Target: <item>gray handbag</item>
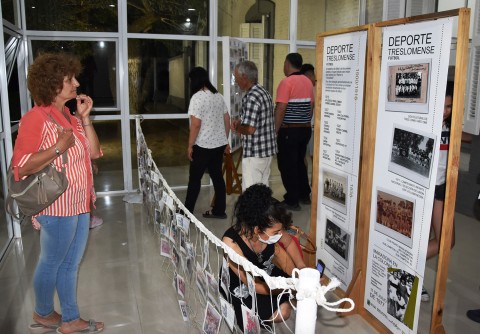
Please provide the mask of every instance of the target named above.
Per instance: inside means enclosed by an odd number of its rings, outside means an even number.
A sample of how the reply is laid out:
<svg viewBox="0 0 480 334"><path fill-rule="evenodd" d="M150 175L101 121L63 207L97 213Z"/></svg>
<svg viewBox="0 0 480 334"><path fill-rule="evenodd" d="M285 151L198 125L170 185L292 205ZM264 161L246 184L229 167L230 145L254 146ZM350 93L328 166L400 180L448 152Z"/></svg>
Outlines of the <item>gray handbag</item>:
<svg viewBox="0 0 480 334"><path fill-rule="evenodd" d="M68 162L67 150L62 155L62 169L59 173L52 162L40 171L29 176L23 180L15 181L12 167L10 164L7 174L7 180L8 192L5 203L6 212L19 219L14 208L15 201L21 213L27 216L32 216L40 212L53 203L68 187L68 181L65 172L65 166ZM48 114L47 114L53 122L59 126L57 122Z"/></svg>

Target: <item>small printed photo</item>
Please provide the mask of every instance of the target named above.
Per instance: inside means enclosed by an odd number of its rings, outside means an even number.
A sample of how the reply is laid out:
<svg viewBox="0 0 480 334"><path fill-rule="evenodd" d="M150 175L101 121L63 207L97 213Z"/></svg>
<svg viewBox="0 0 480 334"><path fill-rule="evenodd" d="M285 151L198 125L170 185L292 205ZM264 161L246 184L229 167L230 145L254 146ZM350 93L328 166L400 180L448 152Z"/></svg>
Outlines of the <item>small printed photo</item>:
<svg viewBox="0 0 480 334"><path fill-rule="evenodd" d="M220 314L210 302L207 302L205 313L205 316L203 326L203 332L206 334L218 334L219 332L220 327L221 323L221 318L222 318Z"/></svg>
<svg viewBox="0 0 480 334"><path fill-rule="evenodd" d="M176 247L174 246L172 246L171 251L171 258L173 265L174 263L175 268L179 269L180 261L180 256L178 252Z"/></svg>
<svg viewBox="0 0 480 334"><path fill-rule="evenodd" d="M376 219L375 230L388 236L412 248L413 238L413 227L415 207L415 200L414 198L388 191L386 189L378 188L376 202L377 200Z"/></svg>
<svg viewBox="0 0 480 334"><path fill-rule="evenodd" d="M224 298L220 298L221 310L222 317L224 318L230 330L233 331L234 324L235 320L235 312L233 306L227 302Z"/></svg>
<svg viewBox="0 0 480 334"><path fill-rule="evenodd" d="M193 258L195 258L195 250L193 244L190 242L186 241L186 243L185 243L187 255Z"/></svg>
<svg viewBox="0 0 480 334"><path fill-rule="evenodd" d="M349 267L349 258L350 238L350 234L330 219L326 217L325 240L325 249L338 261L347 268Z"/></svg>
<svg viewBox="0 0 480 334"><path fill-rule="evenodd" d="M229 291L228 292L228 288L230 285L230 280L228 262L226 258L224 257L223 256L222 265L221 276L220 280L220 284L225 293L225 295L228 295Z"/></svg>
<svg viewBox="0 0 480 334"><path fill-rule="evenodd" d="M179 232L180 250L182 253L186 254L186 236L184 232L180 230Z"/></svg>
<svg viewBox="0 0 480 334"><path fill-rule="evenodd" d="M189 229L190 221L188 218L181 214L176 213L176 222L177 226L187 234L188 234Z"/></svg>
<svg viewBox="0 0 480 334"><path fill-rule="evenodd" d="M388 64L388 90L387 95L386 110L419 113L428 113L428 93L430 64L430 60L425 60L425 62L421 61L417 63L392 63Z"/></svg>
<svg viewBox="0 0 480 334"><path fill-rule="evenodd" d="M182 317L184 321L189 321L189 316L188 307L186 302L182 300L178 300L179 305Z"/></svg>
<svg viewBox="0 0 480 334"><path fill-rule="evenodd" d="M175 245L177 241L178 229L176 225L172 222L171 226L170 227L170 233L169 238L171 242Z"/></svg>
<svg viewBox="0 0 480 334"><path fill-rule="evenodd" d="M169 235L169 230L166 224L162 223L160 223L160 232L162 236L164 236L168 237Z"/></svg>
<svg viewBox="0 0 480 334"><path fill-rule="evenodd" d="M201 267L199 263L197 261L196 272L196 284L202 297L203 297L205 301L207 298L208 291L207 280L205 276L205 272Z"/></svg>
<svg viewBox="0 0 480 334"><path fill-rule="evenodd" d="M210 297L213 299L218 295L219 291L219 285L217 280L213 274L207 271L205 271L205 276L206 276L209 288L208 290L209 296Z"/></svg>
<svg viewBox="0 0 480 334"><path fill-rule="evenodd" d="M155 222L158 224L162 224L161 221L161 212L157 209L155 209Z"/></svg>
<svg viewBox="0 0 480 334"><path fill-rule="evenodd" d="M405 312L409 306L415 308L416 302L416 297L410 299L412 291L415 286L417 292L419 289L419 278L403 270L395 268L387 268L387 289L388 293L387 302L387 313L394 318L404 324L411 329L413 329L413 321L405 322Z"/></svg>
<svg viewBox="0 0 480 334"><path fill-rule="evenodd" d="M166 257L171 258L171 250L170 243L167 239L163 238L161 238L160 252L161 256L165 256Z"/></svg>
<svg viewBox="0 0 480 334"><path fill-rule="evenodd" d="M184 278L178 274L177 275L177 291L179 295L183 298L185 297L186 286Z"/></svg>
<svg viewBox="0 0 480 334"><path fill-rule="evenodd" d="M342 213L347 214L347 195L346 197L348 186L348 176L344 174L324 168L322 171L323 193L322 200L323 204L328 206Z"/></svg>
<svg viewBox="0 0 480 334"><path fill-rule="evenodd" d="M194 271L193 269L194 265L194 261L192 257L188 256L187 256L185 260L185 275L186 275L189 282L192 276Z"/></svg>
<svg viewBox="0 0 480 334"><path fill-rule="evenodd" d="M246 334L260 334L260 329L259 320L255 313L247 307L246 306L242 304L241 307L242 311L243 323L243 333Z"/></svg>
<svg viewBox="0 0 480 334"><path fill-rule="evenodd" d="M204 238L203 253L203 269L206 270L209 265L209 241L207 237Z"/></svg>
<svg viewBox="0 0 480 334"><path fill-rule="evenodd" d="M426 188L430 188L430 179L432 168L433 156L436 139L435 135L408 128L395 124L392 135L391 156L388 169L391 172L406 178Z"/></svg>

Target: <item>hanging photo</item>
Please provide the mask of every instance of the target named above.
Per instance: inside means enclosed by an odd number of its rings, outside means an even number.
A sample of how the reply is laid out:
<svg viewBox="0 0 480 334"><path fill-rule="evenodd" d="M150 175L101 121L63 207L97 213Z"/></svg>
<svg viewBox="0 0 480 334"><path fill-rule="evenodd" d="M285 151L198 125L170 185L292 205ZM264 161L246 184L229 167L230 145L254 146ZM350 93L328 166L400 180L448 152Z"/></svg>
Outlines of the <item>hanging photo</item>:
<svg viewBox="0 0 480 334"><path fill-rule="evenodd" d="M260 334L260 329L259 320L255 313L247 307L246 306L242 304L241 307L242 311L243 323L243 333L246 334Z"/></svg>
<svg viewBox="0 0 480 334"><path fill-rule="evenodd" d="M170 244L168 240L164 238L161 238L160 253L161 256L165 256L166 257L171 258L171 249Z"/></svg>
<svg viewBox="0 0 480 334"><path fill-rule="evenodd" d="M235 312L233 306L227 302L224 298L220 298L221 307L221 311L222 315L230 330L233 332L234 325L235 321Z"/></svg>
<svg viewBox="0 0 480 334"><path fill-rule="evenodd" d="M221 318L222 318L220 314L213 306L213 305L208 302L207 303L205 313L204 322L202 327L205 334L218 334L220 327L221 322Z"/></svg>
<svg viewBox="0 0 480 334"><path fill-rule="evenodd" d="M178 300L179 305L182 317L184 321L189 321L189 316L188 307L186 302L182 300Z"/></svg>

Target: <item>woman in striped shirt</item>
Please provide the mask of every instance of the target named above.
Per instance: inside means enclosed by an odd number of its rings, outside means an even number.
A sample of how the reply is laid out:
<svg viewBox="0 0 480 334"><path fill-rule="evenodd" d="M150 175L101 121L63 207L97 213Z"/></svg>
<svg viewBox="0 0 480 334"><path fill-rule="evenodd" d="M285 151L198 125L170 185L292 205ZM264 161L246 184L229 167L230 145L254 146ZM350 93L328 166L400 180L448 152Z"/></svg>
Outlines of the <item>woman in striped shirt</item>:
<svg viewBox="0 0 480 334"><path fill-rule="evenodd" d="M46 327L57 328L59 333L75 333L82 331L93 333L103 330L104 324L100 322L86 321L80 318L76 295L78 268L84 253L88 237L90 209L90 203L95 201L91 163L91 159L98 159L102 154L97 135L90 119L93 102L89 96L77 94L78 82L76 78L80 73L81 65L78 59L71 55L46 53L37 57L28 72L28 88L35 103L34 107L23 116L21 120L13 154L12 164L17 181L41 170L49 164L53 163L59 171L62 167L62 153L67 152L68 158L65 171L69 183L67 189L55 202L32 218L33 226L40 231L40 254L33 281L35 296L35 309L33 318L36 323ZM75 117L71 115L64 103L75 98L77 110ZM56 289L59 297L62 315L54 311L54 294Z"/></svg>

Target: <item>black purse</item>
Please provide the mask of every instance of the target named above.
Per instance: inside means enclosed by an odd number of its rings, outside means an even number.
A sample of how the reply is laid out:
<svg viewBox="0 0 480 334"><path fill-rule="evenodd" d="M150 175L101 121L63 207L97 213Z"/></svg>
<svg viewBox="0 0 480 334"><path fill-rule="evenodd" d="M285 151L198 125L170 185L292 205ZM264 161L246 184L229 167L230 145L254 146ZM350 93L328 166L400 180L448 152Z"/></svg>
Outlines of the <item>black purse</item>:
<svg viewBox="0 0 480 334"><path fill-rule="evenodd" d="M62 169L59 173L52 162L40 171L29 176L23 180L15 181L13 169L10 164L7 174L7 180L8 192L5 203L6 212L18 219L21 218L16 213L14 206L15 201L21 213L26 216L32 216L40 212L53 203L68 187L68 181L65 172L65 166L68 162L67 150L62 155ZM48 114L46 115L59 127L58 123Z"/></svg>

